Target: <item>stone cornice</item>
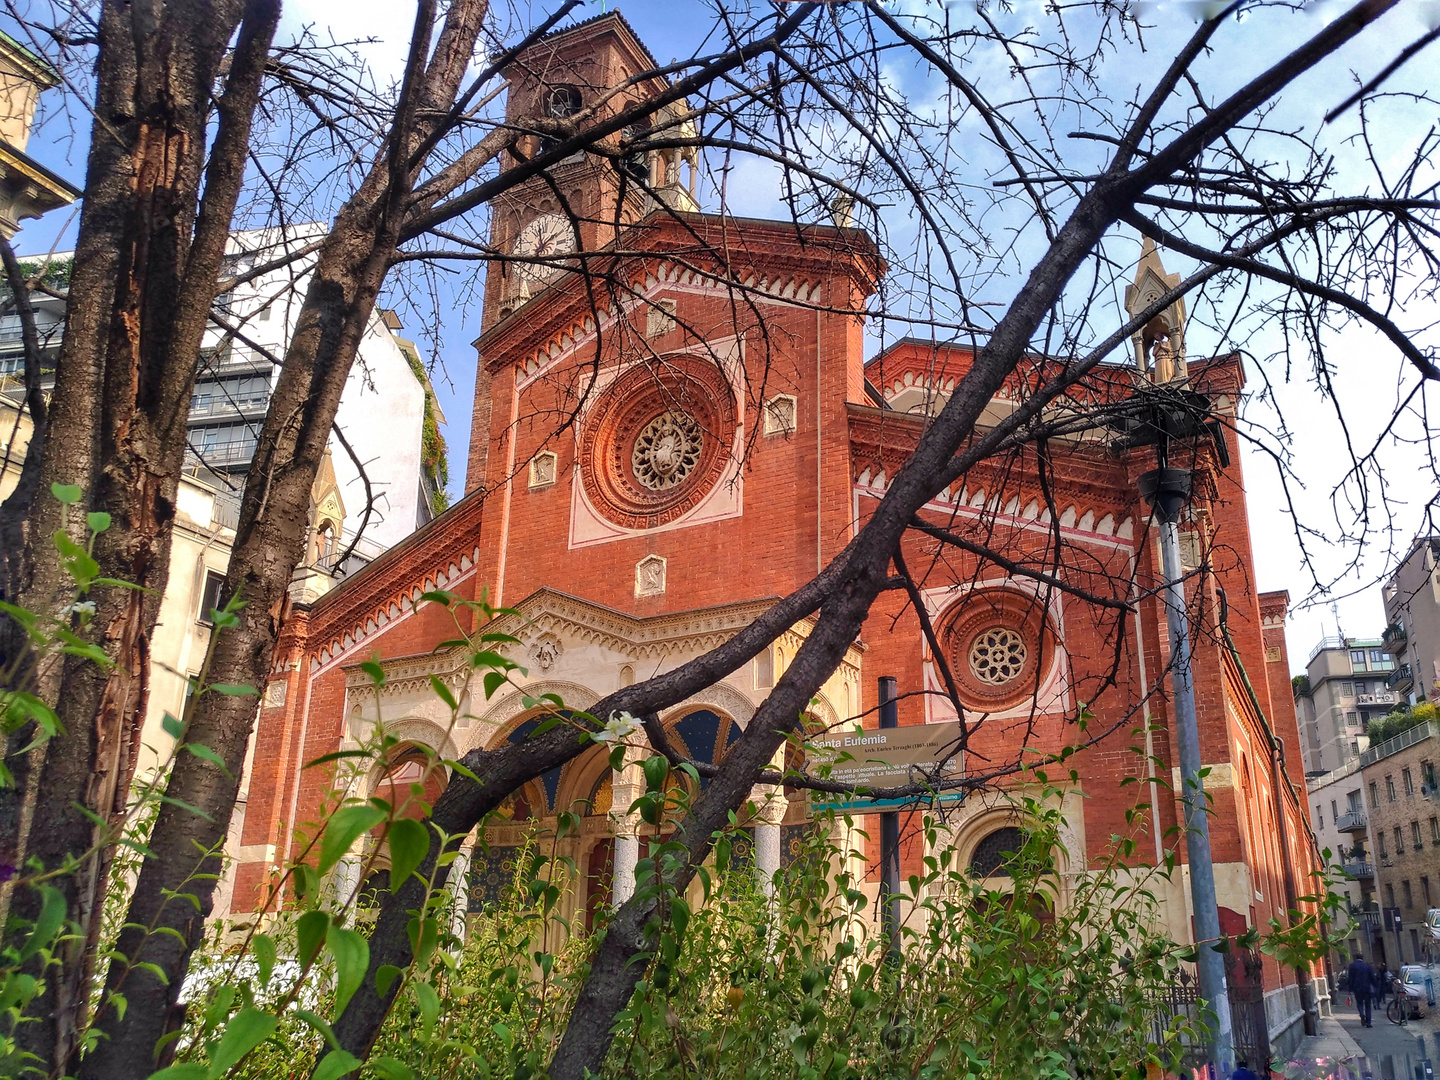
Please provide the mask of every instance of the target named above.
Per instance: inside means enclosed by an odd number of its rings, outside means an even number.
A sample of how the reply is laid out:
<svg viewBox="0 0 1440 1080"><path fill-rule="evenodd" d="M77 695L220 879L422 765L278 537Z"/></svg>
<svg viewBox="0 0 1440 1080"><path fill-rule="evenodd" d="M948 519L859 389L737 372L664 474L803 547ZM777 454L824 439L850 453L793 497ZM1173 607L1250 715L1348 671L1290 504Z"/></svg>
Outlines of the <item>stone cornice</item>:
<svg viewBox="0 0 1440 1080"><path fill-rule="evenodd" d="M873 241L861 230L814 225L798 228L792 223L665 210L655 212L622 234L615 255L602 251L589 253L589 263L611 261L631 292L640 294L624 301L626 307L640 306L641 296L667 285L723 291L741 289L783 301L803 303L816 297L824 280L844 276L864 295L872 291L879 271ZM597 317L579 274L570 273L486 331L473 343L491 372L512 364L529 374L552 357L594 337ZM613 303L598 312L602 330L620 317L622 311ZM714 256L722 251L730 264L722 267ZM629 253L638 248L652 248L644 253Z"/></svg>
<svg viewBox="0 0 1440 1080"><path fill-rule="evenodd" d="M408 695L420 692L428 693L432 691L431 676L436 677L458 696L465 686L471 671L465 650L457 646L447 650L387 659L380 662L385 675L385 682L380 691L382 697ZM373 691L374 685L371 676L361 668L361 662L343 665L347 694L353 691Z"/></svg>
<svg viewBox="0 0 1440 1080"><path fill-rule="evenodd" d="M673 652L703 652L723 643L771 607L780 598L772 597L676 613L637 617L548 588L542 588L521 601L511 614L502 615L486 626L486 632L509 633L526 644L548 632L601 645L637 659L654 658Z"/></svg>
<svg viewBox="0 0 1440 1080"><path fill-rule="evenodd" d="M1094 523L1109 517L1116 523L1134 517L1138 508L1137 497L1121 463L1107 456L1100 447L1070 445L1057 448L1052 459L1052 494L1066 527L1087 517ZM853 404L849 405L852 482L867 489L884 490L898 470L910 457L928 421L924 418ZM936 503L971 506L1028 520L1050 520L1050 514L1040 506L1040 489L1032 455L1017 463L980 462L970 468L958 484L936 497Z"/></svg>

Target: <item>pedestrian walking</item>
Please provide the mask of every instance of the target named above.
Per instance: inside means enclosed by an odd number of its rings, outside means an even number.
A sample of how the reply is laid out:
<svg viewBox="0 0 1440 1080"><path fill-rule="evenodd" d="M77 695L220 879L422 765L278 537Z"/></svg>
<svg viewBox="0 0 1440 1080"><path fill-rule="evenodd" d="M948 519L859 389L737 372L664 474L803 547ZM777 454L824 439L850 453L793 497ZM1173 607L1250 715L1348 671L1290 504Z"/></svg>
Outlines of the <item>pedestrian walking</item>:
<svg viewBox="0 0 1440 1080"><path fill-rule="evenodd" d="M1386 964L1383 960L1377 969L1372 968L1374 975L1374 992L1377 999L1377 1003L1382 1009L1391 990L1391 977Z"/></svg>
<svg viewBox="0 0 1440 1080"><path fill-rule="evenodd" d="M1363 1027L1372 1027L1372 995L1378 976L1374 968L1358 954L1347 967L1347 977L1349 988L1354 995L1358 1015Z"/></svg>

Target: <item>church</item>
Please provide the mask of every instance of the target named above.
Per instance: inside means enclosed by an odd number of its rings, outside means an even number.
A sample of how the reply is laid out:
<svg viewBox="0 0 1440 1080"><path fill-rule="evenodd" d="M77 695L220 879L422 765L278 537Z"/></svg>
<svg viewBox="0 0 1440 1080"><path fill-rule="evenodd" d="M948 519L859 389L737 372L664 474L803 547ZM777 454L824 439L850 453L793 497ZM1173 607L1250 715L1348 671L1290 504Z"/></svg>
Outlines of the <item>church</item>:
<svg viewBox="0 0 1440 1080"><path fill-rule="evenodd" d="M867 358L866 310L886 271L873 242L838 205L823 222L749 219L704 212L696 201L693 148L624 153L580 153L516 187L493 208L491 245L509 255L486 278L465 497L319 600L293 605L265 691L231 842L230 911L262 908L275 870L295 854L295 829L318 818L332 775L305 763L367 742L380 722L399 742L392 758L349 792L361 797L422 775L420 747L451 759L521 737L536 725L535 698L553 693L574 709L706 653L819 572L851 539L973 359L973 344L899 339ZM1081 710L1105 736L1071 758L1081 789L1068 803L1064 867L1080 873L1119 836L1138 836L1143 858L1160 861L1179 836L1179 768L1169 717L1169 641L1158 587L1160 548L1136 479L1155 464L1148 447L1118 453L1104 438L1078 435L975 467L923 510L928 525L1005 556L1003 564L913 529L903 549L920 597L886 591L813 705L811 720L824 730L876 726L877 680L896 679L900 726L956 721L948 680L975 724L966 768L1063 747ZM1209 629L1195 634L1194 679L1223 931L1234 934L1286 916L1287 899L1306 894L1319 860L1308 823L1284 635L1287 594L1257 591L1239 445L1231 422L1194 455L1195 493L1181 528L1191 612ZM466 856L461 884L473 912L494 898L526 833L568 811L582 816L560 845L580 869L561 906L578 923L628 895L648 828L626 811L636 793L632 768L613 773L600 746L527 786ZM639 100L662 84L627 81L657 65L624 18L614 11L542 38L508 69L507 119L570 116L601 99ZM696 760L720 762L810 630L803 619L752 662L660 717L672 740ZM1109 386L1184 381L1233 421L1245 381L1239 356L1186 360L1182 301L1135 335L1134 354L1100 374ZM508 655L525 670L489 697L458 649L452 612L420 598L436 588L509 610L483 629L517 637ZM1277 1054L1296 1044L1303 1030L1302 976L1265 956L1246 974ZM988 868L1016 821L1001 800L972 799L947 810L944 836L963 865ZM805 793L768 794L752 824L755 867L771 873L791 860L814 814ZM1176 281L1147 240L1125 308L1139 312ZM1160 902L1168 933L1193 940L1184 867ZM1138 615L1121 620L1083 595L1125 582ZM903 815L902 877L924 856L917 812ZM985 423L1012 411L1022 388L994 398ZM684 108L671 104L654 122L685 131ZM457 721L431 686L434 676L461 702ZM1068 591L1013 568L1049 566ZM855 834L877 890L873 842ZM378 692L360 664L374 660L387 676ZM1317 968L1309 989L1322 1004L1327 983ZM516 154L534 153L543 139L525 135ZM862 807L853 827L880 836Z"/></svg>

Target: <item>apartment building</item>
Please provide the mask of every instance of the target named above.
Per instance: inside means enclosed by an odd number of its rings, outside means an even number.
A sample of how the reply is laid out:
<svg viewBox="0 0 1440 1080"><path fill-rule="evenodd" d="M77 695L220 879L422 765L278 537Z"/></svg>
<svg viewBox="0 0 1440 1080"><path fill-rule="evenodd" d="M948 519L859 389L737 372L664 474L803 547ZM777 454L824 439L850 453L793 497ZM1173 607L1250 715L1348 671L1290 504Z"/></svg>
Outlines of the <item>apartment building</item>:
<svg viewBox="0 0 1440 1080"><path fill-rule="evenodd" d="M1384 914L1384 929L1376 928L1371 937L1372 948L1390 964L1420 962L1426 957L1425 911L1440 904L1440 790L1437 786L1437 767L1440 763L1440 724L1431 721L1412 728L1360 754L1360 772L1366 788L1369 851L1373 852L1374 892ZM1397 936L1394 925L1397 912L1402 924Z"/></svg>
<svg viewBox="0 0 1440 1080"><path fill-rule="evenodd" d="M309 224L288 229L239 232L231 235L224 274L237 283L215 299L214 321L207 330L187 424L186 472L204 485L237 497L243 488L279 368L308 284L312 260L303 254L324 228ZM375 312L342 395L330 448L338 490L350 512L347 527L359 529L368 493L375 499L350 569L363 564L428 522L444 504L443 481L445 471L439 427L444 421L415 344L399 335L400 323L392 311ZM36 319L46 380L51 383L64 329L66 302L59 297L36 294ZM17 395L23 363L18 315L0 314L0 394ZM45 273L47 284L62 295L69 281L69 252L26 261L30 272ZM331 542L332 555L349 546L348 537Z"/></svg>
<svg viewBox="0 0 1440 1080"><path fill-rule="evenodd" d="M1408 704L1440 699L1440 566L1440 535L1418 538L1398 569L1384 587L1383 598L1388 624L1383 637L1384 646L1397 662L1388 687Z"/></svg>
<svg viewBox="0 0 1440 1080"><path fill-rule="evenodd" d="M1306 786L1311 807L1311 820L1317 843L1327 867L1342 866L1347 877L1334 887L1347 900L1333 928L1346 938L1347 950L1331 957L1332 966L1337 970L1343 969L1351 957L1359 954L1370 958L1375 954L1374 934L1380 925L1380 913L1375 892L1375 867L1368 834L1369 815L1365 803L1365 781L1358 756L1336 770L1306 779Z"/></svg>
<svg viewBox="0 0 1440 1080"><path fill-rule="evenodd" d="M1390 684L1396 665L1382 638L1325 637L1313 650L1307 663L1307 674L1294 680L1295 701L1301 733L1301 750L1307 775L1329 773L1356 759L1369 744L1365 734L1368 723L1403 703L1403 699Z"/></svg>

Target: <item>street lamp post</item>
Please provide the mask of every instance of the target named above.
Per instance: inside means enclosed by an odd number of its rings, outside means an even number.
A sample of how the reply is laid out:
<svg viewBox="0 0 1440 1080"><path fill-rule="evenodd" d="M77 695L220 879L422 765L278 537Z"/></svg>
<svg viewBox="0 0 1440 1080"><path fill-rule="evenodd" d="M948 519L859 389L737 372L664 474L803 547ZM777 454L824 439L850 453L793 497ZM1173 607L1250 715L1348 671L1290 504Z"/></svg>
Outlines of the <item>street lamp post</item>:
<svg viewBox="0 0 1440 1080"><path fill-rule="evenodd" d="M891 810L880 813L881 904L882 934L886 943L887 962L898 964L901 954L900 919L899 826L899 812ZM883 676L878 679L879 713L879 729L892 729L898 727L898 696L897 679L892 676Z"/></svg>
<svg viewBox="0 0 1440 1080"><path fill-rule="evenodd" d="M1139 477L1140 492L1159 518L1165 605L1172 652L1171 671L1191 893L1196 933L1197 968L1201 998L1215 1016L1211 1055L1222 1076L1228 1076L1234 1064L1233 1028L1223 955L1212 946L1221 940L1215 880L1202 775L1202 762L1193 686L1188 622L1179 545L1178 523L1180 511L1190 493L1191 477L1187 470L1165 467L1162 453L1160 467Z"/></svg>

